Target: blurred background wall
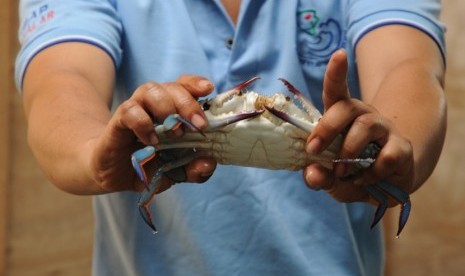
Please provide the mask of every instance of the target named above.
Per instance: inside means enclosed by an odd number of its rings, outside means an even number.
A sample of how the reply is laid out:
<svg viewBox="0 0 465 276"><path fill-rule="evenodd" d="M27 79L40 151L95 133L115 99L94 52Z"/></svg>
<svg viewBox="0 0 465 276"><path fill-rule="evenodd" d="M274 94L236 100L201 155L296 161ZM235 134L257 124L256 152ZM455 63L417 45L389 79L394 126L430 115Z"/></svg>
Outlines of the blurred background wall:
<svg viewBox="0 0 465 276"><path fill-rule="evenodd" d="M0 0L0 276L27 276L90 275L92 244L92 232L93 224L91 198L73 196L60 191L48 182L37 166L27 145L26 126L20 97L16 91L13 81L13 67L15 56L18 50L16 30L18 25L17 10L18 0Z"/></svg>
<svg viewBox="0 0 465 276"><path fill-rule="evenodd" d="M12 80L14 58L17 51L16 33L17 23L17 0L0 0L0 275L18 276L67 275L90 275L92 240L92 210L90 198L72 196L60 191L48 182L38 168L27 145L26 138L26 127L20 99L16 91ZM412 196L413 206L411 218L400 239L395 239L395 233L398 208L390 210L385 220L386 228L387 262L386 275L465 275L465 217L464 213L465 207L465 94L465 36L463 31L465 27L465 1L455 0L442 1L444 7L442 17L448 28L447 35L448 64L446 92L449 102L449 128L445 147L436 171L425 186Z"/></svg>
<svg viewBox="0 0 465 276"><path fill-rule="evenodd" d="M413 207L411 218L407 227L399 240L393 239L395 227L397 211L391 211L391 225L387 227L386 235L388 264L387 269L387 275L465 275L465 214L461 212L465 211L465 16L465 0L447 0L442 2L443 6L442 21L446 24L447 60L446 93L448 101L448 131L445 145L441 158L435 171L426 184L412 196Z"/></svg>

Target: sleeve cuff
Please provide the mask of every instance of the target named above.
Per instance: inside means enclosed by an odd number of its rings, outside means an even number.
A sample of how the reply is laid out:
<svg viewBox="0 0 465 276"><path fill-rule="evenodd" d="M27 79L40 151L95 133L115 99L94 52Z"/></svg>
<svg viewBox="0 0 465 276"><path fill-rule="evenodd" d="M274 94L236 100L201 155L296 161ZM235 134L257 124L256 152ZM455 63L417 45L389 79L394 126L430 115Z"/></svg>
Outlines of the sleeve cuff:
<svg viewBox="0 0 465 276"><path fill-rule="evenodd" d="M445 28L429 18L413 13L405 11L389 11L372 14L353 23L349 28L349 40L354 50L358 42L369 32L377 28L388 25L403 25L415 28L423 32L431 38L439 47L443 59L444 65L446 62L446 53L444 39L444 34Z"/></svg>
<svg viewBox="0 0 465 276"><path fill-rule="evenodd" d="M39 53L47 48L61 43L72 42L78 42L85 43L96 46L101 49L108 54L111 58L116 69L119 66L121 53L120 52L122 51L111 46L103 41L90 36L80 35L66 35L52 38L53 39L46 40L39 44L32 44L27 46L27 49L21 52L17 59L17 65L15 71L15 80L18 90L22 91L23 82L26 70L32 59Z"/></svg>

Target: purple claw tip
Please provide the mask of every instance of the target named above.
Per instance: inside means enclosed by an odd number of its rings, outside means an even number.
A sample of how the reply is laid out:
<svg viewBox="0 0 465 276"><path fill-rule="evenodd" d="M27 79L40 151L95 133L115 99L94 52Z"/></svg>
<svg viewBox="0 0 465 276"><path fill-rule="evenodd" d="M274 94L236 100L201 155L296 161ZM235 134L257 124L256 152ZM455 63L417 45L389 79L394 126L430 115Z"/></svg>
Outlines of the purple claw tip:
<svg viewBox="0 0 465 276"><path fill-rule="evenodd" d="M139 208L140 214L146 224L151 228L153 233L155 234L158 232L155 226L152 221L151 216L148 210L144 207L140 206Z"/></svg>
<svg viewBox="0 0 465 276"><path fill-rule="evenodd" d="M259 79L261 78L257 76L255 77L254 77L246 81L241 83L235 87L236 90L240 90L240 91L247 87L254 82Z"/></svg>
<svg viewBox="0 0 465 276"><path fill-rule="evenodd" d="M279 78L278 80L279 80L284 83L284 84L290 92L291 92L295 95L300 96L302 93L290 83L290 82L283 78Z"/></svg>
<svg viewBox="0 0 465 276"><path fill-rule="evenodd" d="M274 107L270 107L265 105L265 108L271 113L285 121L289 121L289 114L288 116L285 112L275 109Z"/></svg>

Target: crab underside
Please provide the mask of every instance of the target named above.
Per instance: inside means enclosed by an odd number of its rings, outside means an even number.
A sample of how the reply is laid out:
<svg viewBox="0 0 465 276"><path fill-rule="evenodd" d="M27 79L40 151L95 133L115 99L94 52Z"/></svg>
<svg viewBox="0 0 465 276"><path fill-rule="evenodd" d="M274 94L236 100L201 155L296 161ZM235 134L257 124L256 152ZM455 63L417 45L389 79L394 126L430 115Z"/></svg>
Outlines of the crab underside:
<svg viewBox="0 0 465 276"><path fill-rule="evenodd" d="M316 155L308 154L305 150L306 139L318 122L321 115L311 102L286 80L280 79L294 96L292 97L277 93L272 96L266 96L253 92L245 92L245 88L259 78L253 78L220 95L212 99L201 102L208 121L208 127L204 130L198 129L189 121L177 114L173 114L167 117L162 124L155 126L155 130L160 139L160 143L154 146L148 146L133 153L132 163L138 176L146 188L142 193L138 203L141 216L155 233L156 229L152 221L149 205L153 197L160 189L161 179L163 175L180 182L185 180L185 173L182 167L198 156L212 156L219 164L257 167L270 169L301 170L311 163L316 162L330 169L336 162L353 163L356 171L369 167L375 160L380 147L372 142L357 159L337 159L343 138L341 134L323 153ZM401 212L397 234L399 236L409 217L411 206L409 195L397 187L386 182L382 182L366 186L366 190L378 203L371 228L380 221L388 207L388 197L392 197L401 204ZM149 181L143 165L155 158L160 166L153 177ZM180 139L170 139L165 133L183 125L189 129Z"/></svg>

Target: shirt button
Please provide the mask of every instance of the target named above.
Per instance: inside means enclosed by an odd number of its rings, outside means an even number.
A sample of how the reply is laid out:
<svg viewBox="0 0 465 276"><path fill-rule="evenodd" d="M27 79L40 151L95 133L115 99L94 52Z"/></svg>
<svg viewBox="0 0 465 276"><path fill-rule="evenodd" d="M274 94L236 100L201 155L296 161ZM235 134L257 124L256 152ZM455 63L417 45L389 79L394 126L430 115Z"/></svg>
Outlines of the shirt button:
<svg viewBox="0 0 465 276"><path fill-rule="evenodd" d="M233 45L234 41L235 40L231 37L230 37L226 39L225 42L225 46L229 49L231 49Z"/></svg>

